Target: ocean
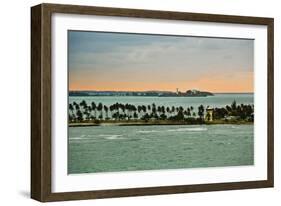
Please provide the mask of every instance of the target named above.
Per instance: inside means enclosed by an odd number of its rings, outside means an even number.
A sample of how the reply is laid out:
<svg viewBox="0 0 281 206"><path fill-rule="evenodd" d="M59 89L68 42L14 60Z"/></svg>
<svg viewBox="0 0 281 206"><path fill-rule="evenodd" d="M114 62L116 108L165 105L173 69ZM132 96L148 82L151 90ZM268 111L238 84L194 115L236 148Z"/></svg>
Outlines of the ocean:
<svg viewBox="0 0 281 206"><path fill-rule="evenodd" d="M143 126L123 126L109 125L90 127L69 127L68 162L68 173L71 174L105 172L171 169L213 167L240 166L254 164L254 127L252 124L248 125L242 125L220 124L218 125L201 125ZM158 106L181 106L185 108L191 106L196 108L200 105L215 107L223 107L231 104L234 100L239 104L254 104L253 94L216 94L215 96L203 97L130 97L126 96L122 97L111 96L107 97L69 97L69 103L75 101L78 103L84 100L89 104L93 101L108 106L117 102L125 104L128 103L136 105L148 105L154 103Z"/></svg>

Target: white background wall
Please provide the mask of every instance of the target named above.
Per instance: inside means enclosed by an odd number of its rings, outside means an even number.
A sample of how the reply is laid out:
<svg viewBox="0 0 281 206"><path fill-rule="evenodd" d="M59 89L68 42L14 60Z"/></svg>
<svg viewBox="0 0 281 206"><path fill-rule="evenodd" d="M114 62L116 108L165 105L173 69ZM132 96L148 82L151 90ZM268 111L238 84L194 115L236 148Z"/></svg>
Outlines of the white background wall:
<svg viewBox="0 0 281 206"><path fill-rule="evenodd" d="M33 0L25 1L7 0L1 2L1 14L0 50L1 54L0 67L0 82L1 86L0 115L1 140L0 147L0 201L1 205L40 205L36 201L29 199L30 171L30 52L30 7L37 4L41 3L41 1ZM51 3L61 3L102 6L165 10L208 13L275 17L275 137L275 188L271 189L263 189L228 191L172 195L108 199L102 200L73 201L69 202L46 203L49 205L120 205L124 206L128 205L191 205L226 205L230 206L235 205L280 205L281 195L281 159L280 122L280 88L281 80L280 69L281 50L280 46L281 28L281 15L279 1L275 0L164 0L109 0L105 1L97 0L62 0L58 1L44 1Z"/></svg>

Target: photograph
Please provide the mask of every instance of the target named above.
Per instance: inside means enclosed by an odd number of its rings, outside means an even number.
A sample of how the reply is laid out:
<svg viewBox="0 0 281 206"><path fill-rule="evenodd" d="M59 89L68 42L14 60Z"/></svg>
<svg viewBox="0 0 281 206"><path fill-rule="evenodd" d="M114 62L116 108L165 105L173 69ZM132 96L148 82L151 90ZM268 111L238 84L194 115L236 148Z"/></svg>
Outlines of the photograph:
<svg viewBox="0 0 281 206"><path fill-rule="evenodd" d="M89 5L56 4L45 3L31 6L31 43L30 47L31 85L30 172L30 198L43 202L175 194L265 188L274 188L274 18L261 15L235 15L230 12L218 13L203 13L185 10L177 11L123 7L108 7Z"/></svg>
<svg viewBox="0 0 281 206"><path fill-rule="evenodd" d="M127 33L68 30L68 173L73 174L157 170L244 166L254 165L254 39L231 38Z"/></svg>

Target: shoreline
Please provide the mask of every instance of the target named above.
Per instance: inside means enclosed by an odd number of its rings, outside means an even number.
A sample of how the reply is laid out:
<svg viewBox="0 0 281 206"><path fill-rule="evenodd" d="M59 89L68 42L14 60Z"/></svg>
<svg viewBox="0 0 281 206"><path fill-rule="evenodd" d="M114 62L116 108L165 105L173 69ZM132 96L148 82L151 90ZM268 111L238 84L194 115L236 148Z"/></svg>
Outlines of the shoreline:
<svg viewBox="0 0 281 206"><path fill-rule="evenodd" d="M174 121L168 121L164 120L152 121L139 121L141 120L135 121L109 121L103 120L105 121L95 122L82 122L72 123L68 123L68 127L83 127L102 126L144 126L169 125L212 125L225 124L244 125L251 125L255 122L241 121L231 121L219 120L215 120L211 122L194 122Z"/></svg>

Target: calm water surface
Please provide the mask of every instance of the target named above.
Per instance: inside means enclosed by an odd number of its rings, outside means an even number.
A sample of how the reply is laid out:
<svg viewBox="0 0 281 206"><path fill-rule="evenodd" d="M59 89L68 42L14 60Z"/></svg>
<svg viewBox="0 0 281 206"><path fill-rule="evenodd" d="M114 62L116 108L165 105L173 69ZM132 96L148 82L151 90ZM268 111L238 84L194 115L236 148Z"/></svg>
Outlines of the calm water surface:
<svg viewBox="0 0 281 206"><path fill-rule="evenodd" d="M223 107L227 105L231 105L234 100L239 104L243 103L244 104L253 104L254 101L253 94L215 94L214 96L202 97L152 97L120 96L111 96L105 97L107 96L99 97L95 96L89 97L72 97L74 96L69 97L69 103L73 103L75 101L78 103L84 100L89 104L93 101L97 103L101 102L105 105L111 105L117 102L125 104L128 103L136 105L148 105L154 103L158 106L183 106L184 108L192 106L195 108L202 104L206 107L206 106L219 107Z"/></svg>

